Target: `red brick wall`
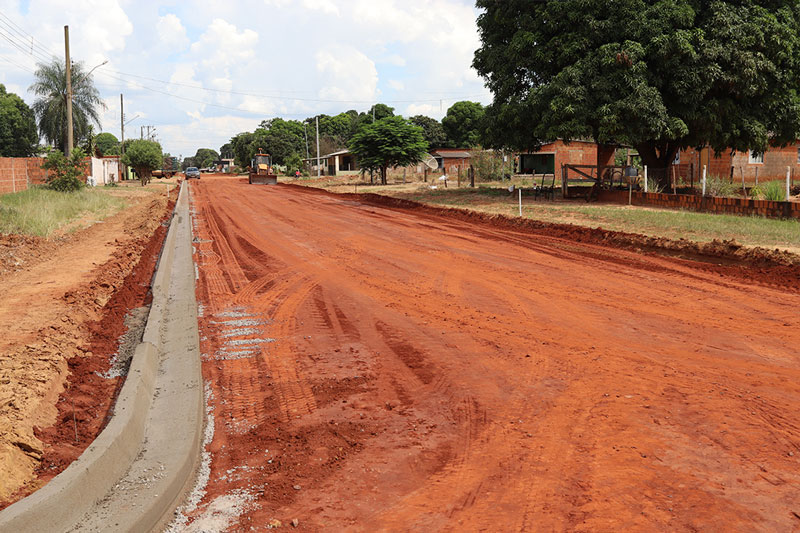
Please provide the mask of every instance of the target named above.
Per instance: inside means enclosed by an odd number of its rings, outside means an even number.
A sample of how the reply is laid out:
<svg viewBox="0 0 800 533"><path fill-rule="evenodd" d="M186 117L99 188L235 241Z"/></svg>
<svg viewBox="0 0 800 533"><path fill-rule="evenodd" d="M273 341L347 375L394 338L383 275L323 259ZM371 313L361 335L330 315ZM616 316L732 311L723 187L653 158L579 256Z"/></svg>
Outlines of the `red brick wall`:
<svg viewBox="0 0 800 533"><path fill-rule="evenodd" d="M748 215L758 215L773 218L793 218L800 219L800 202L779 202L738 198L726 198L704 197L697 195L677 195L662 193L655 193L633 192L631 196L632 205L644 205L677 209L686 209L698 211L725 214ZM628 204L628 191L616 190L604 190L599 192L598 201L623 204Z"/></svg>
<svg viewBox="0 0 800 533"><path fill-rule="evenodd" d="M757 170L759 182L785 179L787 166L796 178L800 180L800 164L798 160L798 142L783 148L775 147L769 149L764 155L764 162L750 164L748 152L736 152L732 155L728 149L718 156L714 155L713 150L709 150L708 163L708 175L730 178L731 165L734 167L733 181L741 183L741 174L743 170L746 183L754 184ZM699 181L702 170L701 156L699 152L691 148L680 152L680 164L676 166L676 176L682 177L689 182L693 171L695 184Z"/></svg>
<svg viewBox="0 0 800 533"><path fill-rule="evenodd" d="M559 140L542 146L538 152L530 152L533 153L555 153L554 160L554 167L558 175L563 164L584 165L597 165L597 145L593 143L578 141L574 141L569 144ZM611 158L611 164L613 164L613 152Z"/></svg>
<svg viewBox="0 0 800 533"><path fill-rule="evenodd" d="M27 189L29 185L42 184L46 182L47 176L47 172L41 168L43 158L31 157L33 158L0 158L0 194L15 192Z"/></svg>

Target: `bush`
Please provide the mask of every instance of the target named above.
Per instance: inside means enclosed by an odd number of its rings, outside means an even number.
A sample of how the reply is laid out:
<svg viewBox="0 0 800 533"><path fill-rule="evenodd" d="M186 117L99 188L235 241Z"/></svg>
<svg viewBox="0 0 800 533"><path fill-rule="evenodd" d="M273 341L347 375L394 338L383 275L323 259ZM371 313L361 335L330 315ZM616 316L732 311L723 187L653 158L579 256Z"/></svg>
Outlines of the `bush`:
<svg viewBox="0 0 800 533"><path fill-rule="evenodd" d="M771 201L786 201L785 192L785 182L777 181L771 181L763 184L763 189L764 199Z"/></svg>
<svg viewBox="0 0 800 533"><path fill-rule="evenodd" d="M715 197L728 197L736 195L738 192L740 187L737 185L732 183L726 178L717 175L713 175L707 178L706 189L706 194Z"/></svg>
<svg viewBox="0 0 800 533"><path fill-rule="evenodd" d="M501 152L481 150L472 151L472 156L469 163L474 167L476 181L498 181L502 179L506 170L503 163L503 156Z"/></svg>
<svg viewBox="0 0 800 533"><path fill-rule="evenodd" d="M85 186L80 177L86 175L87 171L85 160L86 154L79 148L74 148L69 158L65 157L63 153L57 150L50 152L41 167L49 171L47 184L50 189L61 192L72 192L80 189Z"/></svg>

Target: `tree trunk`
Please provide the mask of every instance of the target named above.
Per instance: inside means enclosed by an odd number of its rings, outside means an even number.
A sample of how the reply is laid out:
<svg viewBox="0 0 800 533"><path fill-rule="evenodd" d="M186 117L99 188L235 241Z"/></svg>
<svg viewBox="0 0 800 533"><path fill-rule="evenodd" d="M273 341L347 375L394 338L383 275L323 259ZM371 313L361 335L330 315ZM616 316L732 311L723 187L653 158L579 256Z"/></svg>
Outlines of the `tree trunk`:
<svg viewBox="0 0 800 533"><path fill-rule="evenodd" d="M385 165L381 167L381 184L386 186L387 182L387 166Z"/></svg>
<svg viewBox="0 0 800 533"><path fill-rule="evenodd" d="M653 142L649 143L641 143L636 146L642 161L642 165L647 165L649 170L648 175L653 176L657 181L660 187L665 189L670 187L670 178L669 167L673 162L680 147L678 145L665 142L658 143Z"/></svg>

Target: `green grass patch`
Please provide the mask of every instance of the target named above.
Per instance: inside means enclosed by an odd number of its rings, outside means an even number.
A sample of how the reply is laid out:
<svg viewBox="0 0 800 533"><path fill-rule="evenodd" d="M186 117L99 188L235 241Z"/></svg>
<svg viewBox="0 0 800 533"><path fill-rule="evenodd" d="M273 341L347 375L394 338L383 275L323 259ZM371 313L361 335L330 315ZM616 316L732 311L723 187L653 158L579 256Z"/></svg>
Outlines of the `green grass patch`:
<svg viewBox="0 0 800 533"><path fill-rule="evenodd" d="M0 233L14 233L46 237L58 230L78 221L83 218L98 220L110 215L122 209L126 203L124 199L112 196L100 189L84 188L74 192L59 192L39 187L20 192L0 196Z"/></svg>
<svg viewBox="0 0 800 533"><path fill-rule="evenodd" d="M751 246L778 247L796 252L800 251L800 220L782 220L753 216L720 215L682 210L671 210L632 206L584 204L577 202L554 202L543 200L537 201L523 192L523 215L529 218L556 223L566 223L675 239L683 238L698 242L706 242L716 239L734 239L742 244ZM472 189L420 189L404 192L384 191L387 195L444 207L457 207L512 216L518 216L517 193L511 194L505 189L488 187Z"/></svg>

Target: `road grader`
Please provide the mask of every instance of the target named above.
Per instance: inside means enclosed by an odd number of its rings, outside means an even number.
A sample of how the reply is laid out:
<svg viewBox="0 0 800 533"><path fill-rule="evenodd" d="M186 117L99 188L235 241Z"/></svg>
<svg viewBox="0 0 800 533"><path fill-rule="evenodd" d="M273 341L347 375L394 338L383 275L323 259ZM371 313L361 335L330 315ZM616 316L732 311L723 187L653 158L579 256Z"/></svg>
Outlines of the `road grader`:
<svg viewBox="0 0 800 533"><path fill-rule="evenodd" d="M249 175L249 184L259 184L272 185L277 184L277 174L273 173L271 157L269 154L263 153L261 148L251 161L251 165Z"/></svg>

